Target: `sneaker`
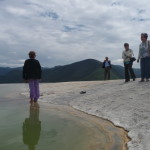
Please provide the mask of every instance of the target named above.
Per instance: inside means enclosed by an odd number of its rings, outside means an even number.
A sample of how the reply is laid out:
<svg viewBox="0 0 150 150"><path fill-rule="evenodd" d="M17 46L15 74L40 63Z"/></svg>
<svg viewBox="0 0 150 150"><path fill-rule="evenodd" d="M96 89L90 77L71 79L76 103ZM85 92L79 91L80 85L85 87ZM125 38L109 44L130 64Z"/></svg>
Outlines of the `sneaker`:
<svg viewBox="0 0 150 150"><path fill-rule="evenodd" d="M146 82L144 81L146 80L142 79L138 82Z"/></svg>
<svg viewBox="0 0 150 150"><path fill-rule="evenodd" d="M125 83L129 82L129 80L125 80Z"/></svg>

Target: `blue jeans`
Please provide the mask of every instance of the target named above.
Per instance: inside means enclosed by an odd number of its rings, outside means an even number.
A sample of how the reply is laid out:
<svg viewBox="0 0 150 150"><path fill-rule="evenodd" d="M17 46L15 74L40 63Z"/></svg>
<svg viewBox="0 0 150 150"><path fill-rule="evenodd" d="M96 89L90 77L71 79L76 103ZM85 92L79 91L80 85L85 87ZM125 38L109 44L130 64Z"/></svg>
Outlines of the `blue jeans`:
<svg viewBox="0 0 150 150"><path fill-rule="evenodd" d="M150 57L144 57L146 58L141 58L140 64L141 68L141 77L142 79L146 78L146 79L150 78Z"/></svg>

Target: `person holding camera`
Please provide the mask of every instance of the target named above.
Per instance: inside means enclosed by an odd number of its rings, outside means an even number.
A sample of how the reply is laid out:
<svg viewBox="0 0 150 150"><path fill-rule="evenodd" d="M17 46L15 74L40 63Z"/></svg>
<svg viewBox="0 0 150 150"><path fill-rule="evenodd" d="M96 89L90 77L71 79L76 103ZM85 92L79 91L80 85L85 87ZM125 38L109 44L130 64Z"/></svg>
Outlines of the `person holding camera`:
<svg viewBox="0 0 150 150"><path fill-rule="evenodd" d="M122 53L122 57L124 62L125 74L125 83L130 81L130 75L133 80L134 82L136 78L136 77L134 72L132 68L132 65L134 60L132 60L133 58L133 51L129 48L129 44L128 43L124 43L124 47L125 49Z"/></svg>
<svg viewBox="0 0 150 150"><path fill-rule="evenodd" d="M146 33L141 33L141 40L142 42L139 46L139 53L137 61L138 63L140 59L141 74L141 81L139 82L144 82L146 78L147 83L149 81L150 75L150 41L147 40L148 36L148 34Z"/></svg>

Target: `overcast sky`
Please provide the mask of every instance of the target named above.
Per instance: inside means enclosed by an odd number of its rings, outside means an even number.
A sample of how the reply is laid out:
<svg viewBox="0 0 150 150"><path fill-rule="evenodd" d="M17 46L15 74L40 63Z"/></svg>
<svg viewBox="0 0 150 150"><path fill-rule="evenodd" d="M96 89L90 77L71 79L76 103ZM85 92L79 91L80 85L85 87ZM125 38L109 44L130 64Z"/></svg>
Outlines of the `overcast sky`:
<svg viewBox="0 0 150 150"><path fill-rule="evenodd" d="M144 32L150 33L150 4L149 0L118 0L114 1L110 0L0 0L0 66L14 67L23 66L24 60L28 58L28 52L34 49L37 53L37 58L40 62L42 66L49 67L68 64L85 59L91 58L103 61L105 56L109 57L113 64L123 65L121 57L124 48L123 45L126 41L130 44L130 48L134 51L136 58L138 54L138 49L140 42L140 34ZM140 64L134 63L134 67L139 67Z"/></svg>

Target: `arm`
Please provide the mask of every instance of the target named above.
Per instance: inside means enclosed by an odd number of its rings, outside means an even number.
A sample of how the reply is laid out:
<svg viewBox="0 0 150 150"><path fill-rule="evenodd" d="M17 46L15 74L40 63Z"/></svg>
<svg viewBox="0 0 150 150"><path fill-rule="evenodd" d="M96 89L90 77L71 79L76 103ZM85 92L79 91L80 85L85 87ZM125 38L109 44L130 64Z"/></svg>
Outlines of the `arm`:
<svg viewBox="0 0 150 150"><path fill-rule="evenodd" d="M109 61L110 68L112 68L111 63L111 61Z"/></svg>
<svg viewBox="0 0 150 150"><path fill-rule="evenodd" d="M138 56L137 63L139 63L140 57L140 45L139 47L139 51Z"/></svg>
<svg viewBox="0 0 150 150"><path fill-rule="evenodd" d="M126 56L123 50L122 55L122 59L125 60L126 58Z"/></svg>
<svg viewBox="0 0 150 150"><path fill-rule="evenodd" d="M133 52L130 48L129 51L129 52L126 57L128 58L132 58L133 54Z"/></svg>
<svg viewBox="0 0 150 150"><path fill-rule="evenodd" d="M102 64L102 68L105 68L105 60Z"/></svg>
<svg viewBox="0 0 150 150"><path fill-rule="evenodd" d="M42 77L42 71L41 66L39 62L40 61L36 61L38 62L38 68L39 76L38 74L40 80Z"/></svg>
<svg viewBox="0 0 150 150"><path fill-rule="evenodd" d="M40 63L39 64L40 76L40 80L42 77L42 71Z"/></svg>
<svg viewBox="0 0 150 150"><path fill-rule="evenodd" d="M25 61L23 68L22 76L26 83L27 78L27 74L26 76L27 72L27 62Z"/></svg>

